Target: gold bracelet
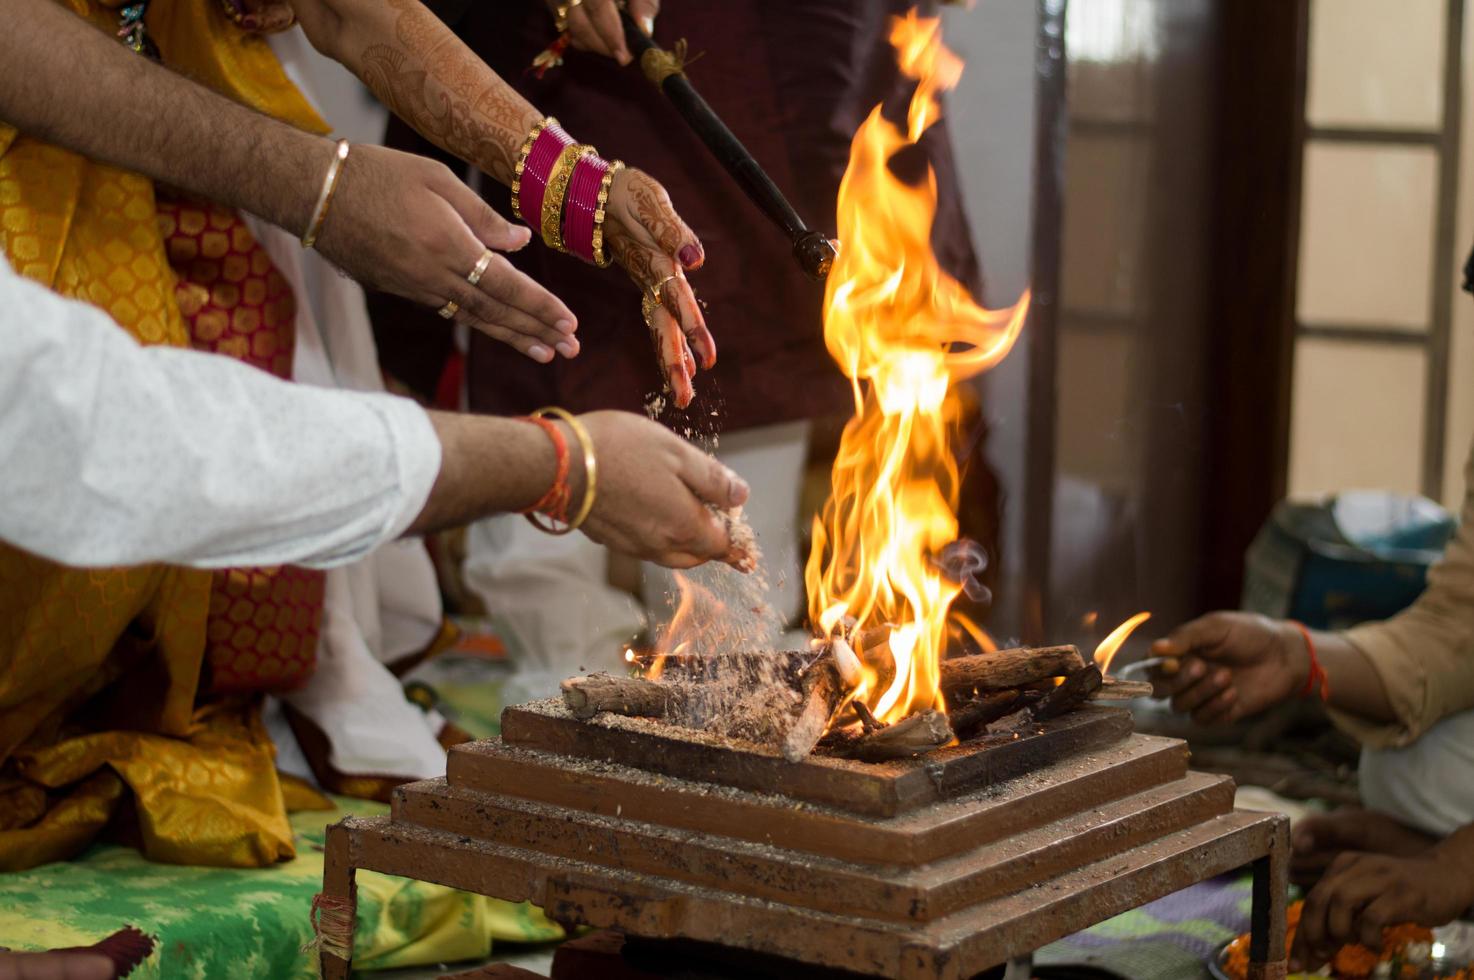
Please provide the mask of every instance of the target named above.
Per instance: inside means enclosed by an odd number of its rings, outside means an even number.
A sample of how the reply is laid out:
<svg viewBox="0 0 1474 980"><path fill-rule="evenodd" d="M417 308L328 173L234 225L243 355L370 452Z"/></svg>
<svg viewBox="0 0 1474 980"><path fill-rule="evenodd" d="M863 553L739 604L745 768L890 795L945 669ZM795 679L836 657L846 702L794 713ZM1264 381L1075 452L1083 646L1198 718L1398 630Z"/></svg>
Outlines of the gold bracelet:
<svg viewBox="0 0 1474 980"><path fill-rule="evenodd" d="M594 217L594 227L592 235L592 252L595 265L601 268L607 268L612 262L612 255L606 255L604 251L604 223L606 215L606 207L616 173L624 168L622 161L615 160L611 162L602 178L597 198L597 205Z"/></svg>
<svg viewBox="0 0 1474 980"><path fill-rule="evenodd" d="M567 534L580 527L587 519L595 503L597 484L597 461L592 440L584 425L571 413L559 407L549 406L531 413L531 418L543 418L551 415L567 423L574 433L582 449L586 484L582 501L577 512L563 528L556 528L550 521L545 525L537 519L540 515L531 513L525 515L534 526L547 533L557 535Z"/></svg>
<svg viewBox="0 0 1474 980"><path fill-rule="evenodd" d="M586 144L571 144L565 147L549 172L542 209L541 222L542 237L546 245L560 251L564 251L562 232L562 218L568 190L577 161L583 156L597 153L594 147Z"/></svg>
<svg viewBox="0 0 1474 980"><path fill-rule="evenodd" d="M340 174L349 153L350 145L348 140L342 138L337 142L334 156L324 180L313 214L313 218L301 241L304 248L313 248L321 231L334 195Z"/></svg>
<svg viewBox="0 0 1474 980"><path fill-rule="evenodd" d="M514 214L519 220L526 220L521 212L520 201L521 182L532 147L546 127L559 125L554 117L548 116L536 123L527 136L518 153L514 168L514 177L511 187L511 203Z"/></svg>

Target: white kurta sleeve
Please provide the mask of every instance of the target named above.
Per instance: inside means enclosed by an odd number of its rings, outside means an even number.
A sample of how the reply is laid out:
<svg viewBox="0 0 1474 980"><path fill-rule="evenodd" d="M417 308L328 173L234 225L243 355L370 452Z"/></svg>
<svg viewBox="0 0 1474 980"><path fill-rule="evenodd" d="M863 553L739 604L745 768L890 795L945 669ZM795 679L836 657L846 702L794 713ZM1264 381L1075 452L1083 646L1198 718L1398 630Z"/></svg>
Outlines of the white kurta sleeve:
<svg viewBox="0 0 1474 980"><path fill-rule="evenodd" d="M175 348L142 347L99 311L21 279L0 259L0 539L65 564L102 567L159 561L205 567L291 563L322 567L349 562L404 532L423 507L439 470L441 447L425 411L405 398L292 385L230 358Z"/></svg>

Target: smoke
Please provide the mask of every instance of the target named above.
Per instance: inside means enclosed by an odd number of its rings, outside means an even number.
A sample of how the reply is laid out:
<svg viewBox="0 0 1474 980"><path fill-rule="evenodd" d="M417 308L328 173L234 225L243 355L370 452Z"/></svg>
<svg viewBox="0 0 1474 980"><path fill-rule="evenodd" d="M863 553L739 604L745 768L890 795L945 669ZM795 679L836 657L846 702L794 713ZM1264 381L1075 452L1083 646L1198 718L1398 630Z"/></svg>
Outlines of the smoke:
<svg viewBox="0 0 1474 980"><path fill-rule="evenodd" d="M950 543L930 559L933 567L949 580L959 585L969 600L979 603L990 603L992 598L991 590L983 583L981 576L988 566L988 556L984 547L976 541L964 538Z"/></svg>

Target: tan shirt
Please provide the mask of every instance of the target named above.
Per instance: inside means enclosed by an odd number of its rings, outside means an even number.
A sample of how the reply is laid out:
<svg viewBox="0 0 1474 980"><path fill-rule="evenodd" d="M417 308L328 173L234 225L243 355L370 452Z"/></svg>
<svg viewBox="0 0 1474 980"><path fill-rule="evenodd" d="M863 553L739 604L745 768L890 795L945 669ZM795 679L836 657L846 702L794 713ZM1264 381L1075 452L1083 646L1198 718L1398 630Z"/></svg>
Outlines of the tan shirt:
<svg viewBox="0 0 1474 980"><path fill-rule="evenodd" d="M1413 742L1442 718L1474 707L1474 451L1465 465L1465 491L1460 527L1438 564L1430 570L1427 589L1413 605L1388 621L1358 626L1344 635L1369 658L1383 681L1397 721L1379 724L1334 708L1330 713L1337 726L1370 748L1400 747Z"/></svg>

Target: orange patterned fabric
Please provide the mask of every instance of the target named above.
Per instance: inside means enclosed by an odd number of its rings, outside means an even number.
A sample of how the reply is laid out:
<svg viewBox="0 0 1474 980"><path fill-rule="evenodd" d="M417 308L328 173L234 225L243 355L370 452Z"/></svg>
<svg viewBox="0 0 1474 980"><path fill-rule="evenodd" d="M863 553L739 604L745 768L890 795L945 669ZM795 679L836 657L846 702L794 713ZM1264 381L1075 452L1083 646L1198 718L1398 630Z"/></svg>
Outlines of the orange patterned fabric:
<svg viewBox="0 0 1474 980"><path fill-rule="evenodd" d="M69 857L118 819L120 806L132 807L143 852L156 860L255 867L292 856L292 844L269 740L260 726L255 701L197 704L211 607L211 572L162 566L75 571L0 544L0 869L20 868ZM0 121L0 249L20 274L106 311L122 328L144 343L183 346L191 342L165 249L152 182L25 136ZM264 40L245 33L227 20L219 4L205 0L154 0L146 19L166 64L254 108L305 129L323 133L327 128L289 81ZM237 331L233 318L219 334L260 364L276 368L291 361L278 331L250 329L248 313ZM59 0L65 6L104 30L116 30L118 0ZM248 280L266 284L258 316L283 307L274 272L251 265L260 259L242 247ZM213 300L227 299L237 260L221 274ZM311 597L293 585L286 599L311 604ZM286 624L302 637L298 615L294 606Z"/></svg>
<svg viewBox="0 0 1474 980"><path fill-rule="evenodd" d="M291 375L296 305L290 288L240 217L232 209L162 198L158 202L158 224L176 280L175 296L195 348L234 357L284 379ZM220 570L214 576L207 633L207 690L216 694L291 690L301 687L312 675L325 591L324 572L291 566L264 568Z"/></svg>

